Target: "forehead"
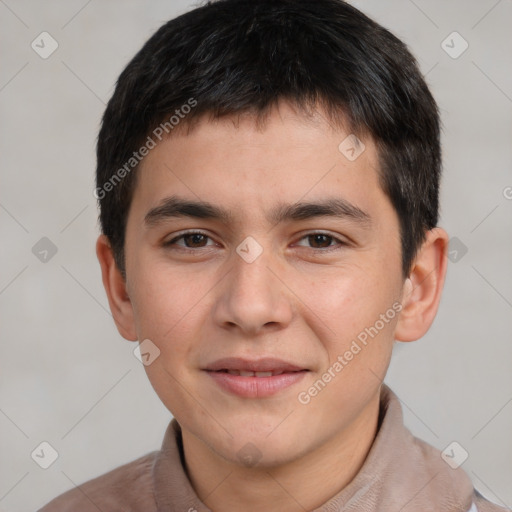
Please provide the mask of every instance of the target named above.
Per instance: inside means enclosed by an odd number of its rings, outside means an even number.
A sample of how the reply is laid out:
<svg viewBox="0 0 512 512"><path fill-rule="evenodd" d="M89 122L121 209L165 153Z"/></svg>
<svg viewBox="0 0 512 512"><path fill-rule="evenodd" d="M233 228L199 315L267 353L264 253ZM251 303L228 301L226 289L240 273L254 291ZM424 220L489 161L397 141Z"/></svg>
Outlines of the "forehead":
<svg viewBox="0 0 512 512"><path fill-rule="evenodd" d="M301 113L286 103L281 103L268 114L263 124L258 124L251 114L212 120L206 117L194 122L191 129L180 129L156 145L140 164L132 207L148 209L157 207L166 197L174 195L225 206L241 216L250 216L263 209L267 219L274 218L277 206L318 199L327 195L344 197L361 210L375 210L379 201L385 200L378 179L378 157L375 145L371 137L351 134L348 128L334 128L320 109L310 116Z"/></svg>

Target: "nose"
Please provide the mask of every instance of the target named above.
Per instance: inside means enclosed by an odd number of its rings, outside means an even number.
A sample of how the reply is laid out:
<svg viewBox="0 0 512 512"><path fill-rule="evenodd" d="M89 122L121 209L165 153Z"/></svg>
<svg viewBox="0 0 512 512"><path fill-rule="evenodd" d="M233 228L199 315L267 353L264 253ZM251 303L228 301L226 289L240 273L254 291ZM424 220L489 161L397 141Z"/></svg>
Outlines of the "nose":
<svg viewBox="0 0 512 512"><path fill-rule="evenodd" d="M261 332L279 330L290 324L293 314L292 299L293 295L285 283L282 267L270 249L265 249L254 261L249 262L237 253L233 252L231 268L225 276L216 290L217 294L214 310L214 319L216 323L225 329L238 330L244 334L254 336Z"/></svg>

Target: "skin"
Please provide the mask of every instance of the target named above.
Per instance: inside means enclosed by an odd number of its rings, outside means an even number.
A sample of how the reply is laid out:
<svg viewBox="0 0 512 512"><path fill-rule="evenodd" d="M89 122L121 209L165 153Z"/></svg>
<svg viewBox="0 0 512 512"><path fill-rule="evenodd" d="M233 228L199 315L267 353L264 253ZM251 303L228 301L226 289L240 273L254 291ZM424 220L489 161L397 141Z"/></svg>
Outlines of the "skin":
<svg viewBox="0 0 512 512"><path fill-rule="evenodd" d="M283 101L272 112L261 130L249 115L239 119L201 120L189 134L181 130L159 144L143 161L128 218L126 234L126 282L115 265L108 240L102 235L97 240L97 253L109 302L119 333L129 341L150 339L160 350L160 356L145 368L154 390L182 427L187 474L197 494L212 511L297 511L316 509L346 486L360 470L377 432L380 388L391 358L394 341L412 341L424 335L435 317L445 277L448 235L441 227L429 231L407 279L402 276L398 216L378 184L376 147L370 137L362 137L366 150L352 163L337 148L350 132L329 126L320 110L309 118ZM232 356L249 358L278 357L310 370L300 382L268 398L242 398L222 390L202 368L219 358ZM265 214L279 202L317 201L340 196L368 214L372 223L365 226L350 219L324 216L272 224ZM170 195L205 201L231 210L234 218L228 223L213 219L169 218L149 228L144 222L145 215ZM307 404L299 403L297 394L310 388L365 329L372 325L398 301L403 309ZM255 239L264 252L249 264L235 250L248 235ZM255 445L259 459L255 466L247 466L237 453L248 443ZM181 239L165 247L185 230L199 230L207 237ZM319 231L328 236L317 239L306 236Z"/></svg>

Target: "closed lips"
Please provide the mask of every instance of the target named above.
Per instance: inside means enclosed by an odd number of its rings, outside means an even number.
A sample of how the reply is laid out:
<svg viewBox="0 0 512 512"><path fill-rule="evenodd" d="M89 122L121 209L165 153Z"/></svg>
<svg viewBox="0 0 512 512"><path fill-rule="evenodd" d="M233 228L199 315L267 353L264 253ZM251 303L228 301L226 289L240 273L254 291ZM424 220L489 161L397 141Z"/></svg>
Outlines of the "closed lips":
<svg viewBox="0 0 512 512"><path fill-rule="evenodd" d="M247 399L257 399L271 397L298 383L310 370L282 359L270 358L255 359L251 360L238 357L221 358L207 366L204 370L223 391Z"/></svg>
<svg viewBox="0 0 512 512"><path fill-rule="evenodd" d="M212 372L224 372L232 375L247 376L259 376L263 377L270 376L279 375L283 373L291 373L303 371L307 371L307 369L284 360L273 358L263 358L256 360L250 360L243 358L235 357L221 358L205 367L204 370Z"/></svg>
<svg viewBox="0 0 512 512"><path fill-rule="evenodd" d="M227 373L233 375L245 377L270 377L283 374L284 373L297 373L295 372L273 371L263 371L255 372L251 371L235 370L219 370L219 372Z"/></svg>

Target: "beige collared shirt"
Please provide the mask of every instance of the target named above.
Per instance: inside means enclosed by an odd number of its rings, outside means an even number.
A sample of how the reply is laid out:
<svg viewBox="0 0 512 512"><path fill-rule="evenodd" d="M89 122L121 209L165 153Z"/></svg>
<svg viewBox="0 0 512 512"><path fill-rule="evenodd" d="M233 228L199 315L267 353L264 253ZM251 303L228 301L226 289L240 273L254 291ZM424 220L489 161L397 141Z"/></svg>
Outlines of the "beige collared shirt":
<svg viewBox="0 0 512 512"><path fill-rule="evenodd" d="M381 393L379 430L361 469L349 485L313 512L504 512L508 510L488 502L475 490L469 477L461 467L453 469L442 458L439 450L414 437L404 425L400 401L390 388L384 384ZM153 452L66 492L43 507L40 512L211 512L201 501L195 492L184 470L181 431L179 424L173 419L166 430L161 450Z"/></svg>

